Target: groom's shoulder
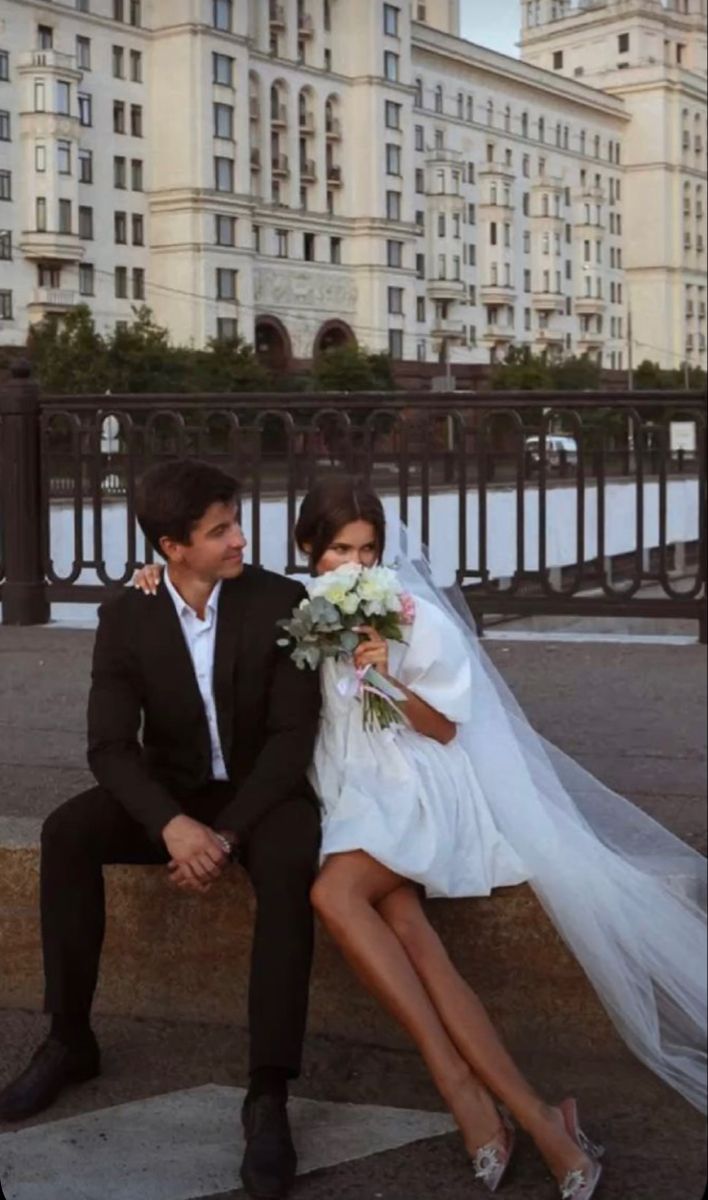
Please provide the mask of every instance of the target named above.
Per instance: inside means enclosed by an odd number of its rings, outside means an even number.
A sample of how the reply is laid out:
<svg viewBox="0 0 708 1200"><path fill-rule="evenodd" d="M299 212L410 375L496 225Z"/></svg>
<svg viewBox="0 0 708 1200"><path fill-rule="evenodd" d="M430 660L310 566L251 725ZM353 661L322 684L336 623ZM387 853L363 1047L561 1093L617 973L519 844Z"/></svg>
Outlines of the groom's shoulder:
<svg viewBox="0 0 708 1200"><path fill-rule="evenodd" d="M304 588L301 580L282 575L264 568L247 565L244 569L243 574L240 578L223 582L223 587L230 590L242 587L247 587L250 593L257 598L286 605L298 603L304 593Z"/></svg>

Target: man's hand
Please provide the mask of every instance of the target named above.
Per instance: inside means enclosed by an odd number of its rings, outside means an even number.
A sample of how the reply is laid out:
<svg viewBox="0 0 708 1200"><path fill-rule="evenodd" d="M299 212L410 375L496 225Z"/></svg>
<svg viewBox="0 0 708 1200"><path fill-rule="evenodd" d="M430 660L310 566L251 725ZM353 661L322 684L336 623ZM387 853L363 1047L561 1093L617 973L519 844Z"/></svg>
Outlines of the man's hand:
<svg viewBox="0 0 708 1200"><path fill-rule="evenodd" d="M180 814L169 822L162 831L162 836L170 858L169 869L172 883L186 890L206 892L219 877L229 860L213 831L208 827L184 814Z"/></svg>

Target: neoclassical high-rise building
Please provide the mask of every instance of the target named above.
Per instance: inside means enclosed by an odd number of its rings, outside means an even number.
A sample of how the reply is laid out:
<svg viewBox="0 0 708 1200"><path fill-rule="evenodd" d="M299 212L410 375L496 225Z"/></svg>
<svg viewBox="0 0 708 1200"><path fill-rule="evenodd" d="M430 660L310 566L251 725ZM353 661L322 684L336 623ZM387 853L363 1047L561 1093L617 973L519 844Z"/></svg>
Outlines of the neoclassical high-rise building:
<svg viewBox="0 0 708 1200"><path fill-rule="evenodd" d="M130 319L132 307L146 302L176 342L198 344L237 333L273 358L308 357L345 339L407 359L486 362L518 344L555 355L588 353L608 367L627 368L630 332L635 362L646 356L675 367L684 355L705 365L705 249L702 222L705 187L704 0L678 0L668 9L654 0L522 3L522 61L512 59L461 38L458 0L0 0L0 344L22 344L29 323L88 302L100 329ZM656 36L663 47L657 62L648 61Z"/></svg>

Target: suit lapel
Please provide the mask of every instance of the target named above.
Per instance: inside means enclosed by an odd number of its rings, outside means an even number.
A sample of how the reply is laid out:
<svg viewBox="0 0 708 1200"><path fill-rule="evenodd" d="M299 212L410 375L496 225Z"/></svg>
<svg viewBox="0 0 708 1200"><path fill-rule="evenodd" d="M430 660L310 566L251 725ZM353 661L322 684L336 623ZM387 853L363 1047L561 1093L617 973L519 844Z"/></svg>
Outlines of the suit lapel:
<svg viewBox="0 0 708 1200"><path fill-rule="evenodd" d="M171 690L185 702L203 710L203 705L191 657L174 603L162 581L155 597L146 608L151 618L147 647L150 657L159 656L159 666L169 680Z"/></svg>
<svg viewBox="0 0 708 1200"><path fill-rule="evenodd" d="M247 617L252 595L252 575L249 568L245 568L243 575L236 580L223 582L219 598L213 670L213 686L222 752L227 769L230 762L233 738L234 710L234 677L236 662L244 643L244 632L247 627Z"/></svg>

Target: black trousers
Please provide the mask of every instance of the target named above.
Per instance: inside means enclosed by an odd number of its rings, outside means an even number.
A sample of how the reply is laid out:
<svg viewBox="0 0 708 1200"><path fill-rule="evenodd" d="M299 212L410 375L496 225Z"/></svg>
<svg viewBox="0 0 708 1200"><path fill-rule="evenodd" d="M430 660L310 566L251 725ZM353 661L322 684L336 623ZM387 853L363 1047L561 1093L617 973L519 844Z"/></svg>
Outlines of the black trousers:
<svg viewBox="0 0 708 1200"><path fill-rule="evenodd" d="M240 850L240 860L253 885L257 903L249 987L250 1071L263 1067L282 1067L294 1078L300 1071L306 1020L313 947L313 916L308 894L316 873L320 838L320 818L311 800L294 798L275 807L263 818ZM41 912L46 991L45 1012L79 1018L89 1014L96 986L105 928L104 864L167 864L168 856L107 790L96 786L61 805L45 822L42 833L41 874ZM182 805L190 815L210 825L225 803L224 784L214 783Z"/></svg>

